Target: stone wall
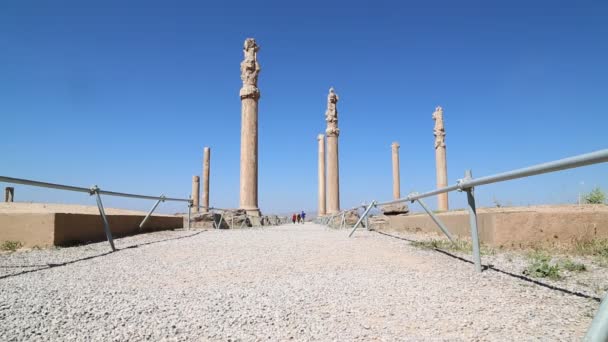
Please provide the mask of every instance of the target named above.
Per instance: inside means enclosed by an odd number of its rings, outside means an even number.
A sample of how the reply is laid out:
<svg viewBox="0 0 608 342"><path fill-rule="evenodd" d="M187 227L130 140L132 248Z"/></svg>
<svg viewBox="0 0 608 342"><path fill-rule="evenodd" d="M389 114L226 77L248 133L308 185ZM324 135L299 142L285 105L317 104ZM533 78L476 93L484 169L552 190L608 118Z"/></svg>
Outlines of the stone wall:
<svg viewBox="0 0 608 342"><path fill-rule="evenodd" d="M481 242L492 246L513 247L520 247L553 244L568 244L577 239L608 238L608 205L563 205L561 206L545 206L494 208L484 208L478 209L478 219L479 233ZM371 220L374 229L387 232L394 231L427 232L442 234L440 230L426 213L404 216L382 216ZM454 235L464 238L470 238L469 220L468 211L462 210L436 214Z"/></svg>
<svg viewBox="0 0 608 342"><path fill-rule="evenodd" d="M102 220L97 211L97 207L32 203L1 203L0 208L0 241L19 241L26 247L60 246L101 241L106 240ZM182 227L182 216L160 215L152 215L144 227L140 230L139 225L145 216L145 213L136 212L106 208L106 213L113 236L117 237L152 231L173 229Z"/></svg>

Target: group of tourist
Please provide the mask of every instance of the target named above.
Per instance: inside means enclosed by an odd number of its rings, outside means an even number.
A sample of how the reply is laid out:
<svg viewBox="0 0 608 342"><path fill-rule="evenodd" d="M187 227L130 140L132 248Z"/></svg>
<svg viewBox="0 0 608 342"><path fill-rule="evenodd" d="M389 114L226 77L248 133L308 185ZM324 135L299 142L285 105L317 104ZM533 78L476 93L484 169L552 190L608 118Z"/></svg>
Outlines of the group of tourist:
<svg viewBox="0 0 608 342"><path fill-rule="evenodd" d="M292 222L294 225L297 221L297 223L302 223L302 225L305 221L306 214L303 210L300 214L295 214L295 212L292 216Z"/></svg>

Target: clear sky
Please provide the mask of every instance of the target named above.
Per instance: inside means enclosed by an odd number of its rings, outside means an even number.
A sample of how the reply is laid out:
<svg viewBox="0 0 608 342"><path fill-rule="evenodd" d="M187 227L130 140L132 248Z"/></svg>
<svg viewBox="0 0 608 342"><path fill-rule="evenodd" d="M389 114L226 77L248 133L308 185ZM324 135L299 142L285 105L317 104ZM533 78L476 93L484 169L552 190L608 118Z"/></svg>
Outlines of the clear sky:
<svg viewBox="0 0 608 342"><path fill-rule="evenodd" d="M259 204L264 213L317 209L317 135L325 130L324 115L328 88L334 86L339 96L341 206L349 207L364 201L391 199L391 141L400 142L402 194L432 190L435 184L432 112L437 105L444 106L449 183L454 184L470 167L476 177L607 148L608 52L608 1L429 1L342 1L243 1L52 1L2 0L0 4L0 175L85 186L96 184L107 190L188 197L192 175L201 174L203 146L211 146L211 204L220 207L238 207L240 136L240 64L244 39L253 36L261 47L258 57L262 69L259 80ZM603 164L484 187L476 190L481 205L522 205L544 203L573 203L580 191L589 192L596 184L608 190L608 165ZM16 185L16 200L94 204L87 195ZM152 202L108 197L105 205L146 210ZM464 194L450 194L451 208L465 207ZM164 204L163 211L185 210L180 204Z"/></svg>

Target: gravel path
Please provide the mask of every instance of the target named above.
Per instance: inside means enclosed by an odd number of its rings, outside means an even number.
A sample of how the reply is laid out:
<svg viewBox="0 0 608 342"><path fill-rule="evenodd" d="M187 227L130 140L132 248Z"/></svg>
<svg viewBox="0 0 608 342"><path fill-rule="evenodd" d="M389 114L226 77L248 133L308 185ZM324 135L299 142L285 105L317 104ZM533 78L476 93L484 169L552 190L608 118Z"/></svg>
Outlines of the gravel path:
<svg viewBox="0 0 608 342"><path fill-rule="evenodd" d="M386 340L500 340L581 340L599 304L596 300L579 297L535 284L495 271L476 274L470 264L438 252L413 247L406 241L371 232L359 231L349 240L346 231L331 230L314 224L261 229L158 232L115 240L119 252L109 254L107 242L77 247L0 254L0 340L107 341L167 340L174 341L201 340Z"/></svg>

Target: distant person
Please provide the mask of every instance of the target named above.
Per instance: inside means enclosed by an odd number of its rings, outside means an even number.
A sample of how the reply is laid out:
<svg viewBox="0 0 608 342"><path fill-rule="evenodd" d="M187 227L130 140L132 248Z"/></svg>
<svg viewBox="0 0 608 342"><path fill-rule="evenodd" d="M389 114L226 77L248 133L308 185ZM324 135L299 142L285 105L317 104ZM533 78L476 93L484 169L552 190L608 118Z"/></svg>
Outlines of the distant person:
<svg viewBox="0 0 608 342"><path fill-rule="evenodd" d="M301 218L300 214L297 214L297 222L300 223L301 219Z"/></svg>
<svg viewBox="0 0 608 342"><path fill-rule="evenodd" d="M305 221L305 217L306 215L304 211L302 211L301 214L302 223L303 225Z"/></svg>
<svg viewBox="0 0 608 342"><path fill-rule="evenodd" d="M292 221L294 225L296 222L296 214L294 213L292 217Z"/></svg>

